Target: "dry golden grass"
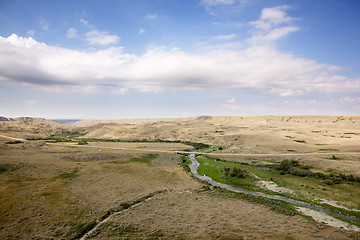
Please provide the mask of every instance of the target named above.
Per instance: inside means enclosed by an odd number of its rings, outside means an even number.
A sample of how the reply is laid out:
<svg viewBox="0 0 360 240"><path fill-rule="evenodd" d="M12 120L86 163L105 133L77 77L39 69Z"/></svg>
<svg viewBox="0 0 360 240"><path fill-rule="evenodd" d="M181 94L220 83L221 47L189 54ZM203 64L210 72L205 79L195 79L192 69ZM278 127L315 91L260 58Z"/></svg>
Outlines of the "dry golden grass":
<svg viewBox="0 0 360 240"><path fill-rule="evenodd" d="M287 216L276 213L266 207L233 197L231 194L220 194L203 190L203 185L194 179L179 166L180 156L175 154L161 154L154 158L144 159L147 153L143 152L110 149L120 147L140 149L177 150L188 149L188 145L177 143L112 143L92 142L88 145L111 148L91 148L87 147L48 145L41 141L31 141L15 144L4 144L10 139L0 138L0 163L3 170L0 174L0 239L72 239L95 220L100 220L107 211L119 208L122 204L132 202L158 190L168 190L115 215L94 234L93 239L139 239L144 238L177 239L250 239L255 237L259 239L354 239L357 235L331 227L325 227L301 216ZM45 137L51 134L64 134L79 131L86 131L84 138L106 138L128 140L148 139L177 140L207 143L224 147L219 153L268 153L331 152L359 151L360 130L360 117L332 117L300 116L298 117L204 117L181 119L161 119L79 122L69 126L54 124L45 120L38 120L30 122L0 122L0 134L15 137ZM336 161L328 158L332 156L310 156L288 157L324 170L331 168L341 172L356 174L360 173L358 156L340 156ZM255 159L230 157L237 161L280 161L285 157L263 156Z"/></svg>
<svg viewBox="0 0 360 240"><path fill-rule="evenodd" d="M272 153L305 152L360 151L359 147L360 137L360 116L347 117L333 116L286 116L242 117L229 117L201 116L203 117L176 119L154 119L132 120L94 121L80 121L71 125L74 127L86 127L87 134L83 138L105 138L110 139L137 140L141 139L152 140L160 139L167 140L179 140L205 143L224 146L223 152L232 153Z"/></svg>

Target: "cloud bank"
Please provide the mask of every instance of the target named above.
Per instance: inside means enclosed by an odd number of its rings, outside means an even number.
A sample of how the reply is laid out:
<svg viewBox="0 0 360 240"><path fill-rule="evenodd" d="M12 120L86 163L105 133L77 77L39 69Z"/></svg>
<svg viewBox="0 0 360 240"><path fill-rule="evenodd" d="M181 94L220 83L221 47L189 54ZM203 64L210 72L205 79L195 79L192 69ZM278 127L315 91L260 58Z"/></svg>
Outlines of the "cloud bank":
<svg viewBox="0 0 360 240"><path fill-rule="evenodd" d="M111 47L103 50L81 51L52 46L37 42L31 37L25 38L14 34L6 38L0 36L0 81L16 82L39 87L46 90L69 92L88 92L105 91L116 94L124 94L129 89L137 89L141 91L151 92L185 90L202 91L222 91L240 89L281 96L297 96L313 92L330 93L360 93L360 78L349 78L340 74L342 67L319 63L314 60L304 58L281 52L270 44L292 32L299 29L293 25L294 20L286 14L287 6L282 6L274 8L267 8L262 11L259 20L250 23L253 27L250 38L243 40L247 47L237 48L215 48L206 50L199 53L190 53L176 49L168 49L164 48L152 49L140 56L124 53L122 47ZM119 39L116 35L110 35L106 32L92 31L86 35L89 44L96 45L105 45L118 43ZM231 41L237 36L234 34L216 36L208 41ZM69 36L73 36L74 32L69 32Z"/></svg>

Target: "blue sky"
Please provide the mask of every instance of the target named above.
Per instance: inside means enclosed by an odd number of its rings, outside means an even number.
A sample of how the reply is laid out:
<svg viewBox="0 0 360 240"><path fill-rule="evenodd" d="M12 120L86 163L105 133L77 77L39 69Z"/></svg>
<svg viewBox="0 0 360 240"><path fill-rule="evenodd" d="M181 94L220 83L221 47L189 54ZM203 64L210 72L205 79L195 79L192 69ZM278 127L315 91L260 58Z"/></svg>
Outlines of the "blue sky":
<svg viewBox="0 0 360 240"><path fill-rule="evenodd" d="M297 1L275 0L152 0L104 1L84 0L80 1L0 0L0 115L11 117L26 116L54 118L109 119L167 117L182 117L207 115L360 115L360 13L360 0L301 0Z"/></svg>

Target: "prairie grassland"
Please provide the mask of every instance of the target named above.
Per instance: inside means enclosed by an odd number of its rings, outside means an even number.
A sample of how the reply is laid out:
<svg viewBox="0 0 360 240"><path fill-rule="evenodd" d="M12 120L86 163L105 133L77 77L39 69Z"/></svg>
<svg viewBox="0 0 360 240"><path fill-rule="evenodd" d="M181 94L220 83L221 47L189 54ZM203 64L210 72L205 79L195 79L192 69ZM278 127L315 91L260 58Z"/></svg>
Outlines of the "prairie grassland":
<svg viewBox="0 0 360 240"><path fill-rule="evenodd" d="M256 164L276 164L286 159L296 160L303 165L310 165L313 171L319 171L327 174L331 171L360 176L358 155L340 155L346 151L359 151L359 117L210 117L205 116L196 118L105 121L81 121L70 126L54 124L46 120L22 122L0 122L0 135L22 138L45 138L52 135L88 139L146 140L142 142L90 142L86 145L69 144L65 142L55 146L47 144L43 140L22 141L0 138L0 239L77 239L105 218L107 222L97 227L89 239L231 239L327 239L358 239L360 234L316 223L309 218L276 210L280 206L216 189L211 189L191 176L180 164L187 159L177 154L147 153L146 150L152 149L176 151L193 148L187 144L177 143L152 142L157 140L202 143L213 146L205 151L216 153L295 153L308 152L309 156L296 156L220 157L226 160L231 160L233 165L237 162L249 163L243 167L263 180L275 182L279 187L290 188L297 193L297 198L315 201L318 197L353 209L359 200L358 186L345 183L328 185L320 181L288 175L280 175L257 168L267 168ZM145 152L111 149L120 147L140 149ZM329 152L327 156L311 155L312 152ZM249 187L257 187L249 177ZM213 160L208 162L210 168Z"/></svg>

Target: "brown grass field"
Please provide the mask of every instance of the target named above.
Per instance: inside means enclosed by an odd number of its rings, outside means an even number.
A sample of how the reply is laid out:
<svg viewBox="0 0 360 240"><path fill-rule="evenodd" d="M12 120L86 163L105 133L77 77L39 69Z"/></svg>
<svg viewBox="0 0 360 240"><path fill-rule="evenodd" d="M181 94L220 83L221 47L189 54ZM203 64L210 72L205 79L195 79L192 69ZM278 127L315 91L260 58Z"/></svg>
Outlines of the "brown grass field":
<svg viewBox="0 0 360 240"><path fill-rule="evenodd" d="M78 239L106 217L105 222L98 226L87 238L92 239L360 239L360 233L326 225L300 214L291 216L275 210L269 205L258 203L229 192L212 189L195 179L180 165L181 155L173 153L164 153L160 151L173 151L192 150L191 146L182 143L160 142L150 142L158 139L172 141L176 140L205 143L214 147L203 151L213 153L215 157L237 162L278 162L284 159L295 159L304 164L312 166L314 170L325 172L331 170L360 177L360 116L309 116L219 117L203 116L194 118L174 119L137 119L133 120L81 121L68 125L63 125L42 119L20 119L0 122L0 239ZM344 206L359 209L360 190L355 184L326 186L327 192L315 190L307 192L299 186L296 190L306 197L314 194ZM25 138L44 138L51 135L74 136L85 139L117 139L125 142L89 142L83 146L73 142L50 144L43 140L22 141L16 144L8 137ZM149 142L127 142L144 139ZM326 155L318 155L314 153L329 153ZM155 153L147 150L161 150ZM305 155L283 155L281 154L301 154ZM251 156L245 154L265 154ZM128 148L122 150L114 148ZM334 154L337 158L331 159Z"/></svg>

